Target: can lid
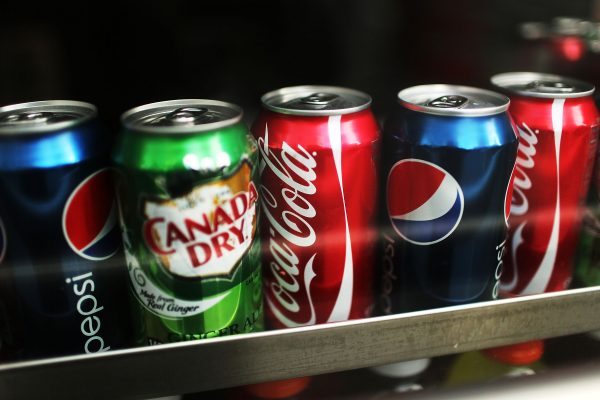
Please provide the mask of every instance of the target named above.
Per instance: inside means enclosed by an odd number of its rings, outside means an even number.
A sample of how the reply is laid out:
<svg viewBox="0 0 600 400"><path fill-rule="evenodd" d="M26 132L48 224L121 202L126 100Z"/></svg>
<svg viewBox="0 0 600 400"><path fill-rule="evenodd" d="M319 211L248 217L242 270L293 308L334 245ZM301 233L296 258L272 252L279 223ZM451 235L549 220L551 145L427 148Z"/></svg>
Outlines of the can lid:
<svg viewBox="0 0 600 400"><path fill-rule="evenodd" d="M385 377L396 378L405 378L417 376L425 370L429 365L431 360L429 358L420 359L400 362L371 367L370 369L377 374Z"/></svg>
<svg viewBox="0 0 600 400"><path fill-rule="evenodd" d="M52 100L48 101L40 101L16 104L0 107L0 135L27 134L33 134L64 130L96 116L97 112L96 107L91 104L83 102L66 100Z"/></svg>
<svg viewBox="0 0 600 400"><path fill-rule="evenodd" d="M483 353L487 356L506 364L515 365L525 365L533 363L541 359L544 352L544 342L541 340L534 340L515 344L492 348L483 350Z"/></svg>
<svg viewBox="0 0 600 400"><path fill-rule="evenodd" d="M312 379L311 377L298 377L300 378L295 378L247 385L243 387L245 391L255 397L265 399L287 399L297 395L307 388Z"/></svg>
<svg viewBox="0 0 600 400"><path fill-rule="evenodd" d="M464 116L469 117L493 115L506 111L510 101L506 96L498 93L473 87L443 84L430 84L411 87L403 90L398 93L398 98L401 104L405 107L412 110L429 114L448 116Z"/></svg>
<svg viewBox="0 0 600 400"><path fill-rule="evenodd" d="M513 72L494 75L491 79L491 84L515 94L523 96L541 98L577 98L591 95L595 89L594 85L583 81L557 75L532 72Z"/></svg>
<svg viewBox="0 0 600 400"><path fill-rule="evenodd" d="M121 118L123 124L126 128L149 133L164 134L184 134L204 132L226 127L237 123L241 120L243 112L239 106L226 102L202 99L183 99L158 102L136 107L124 113Z"/></svg>
<svg viewBox="0 0 600 400"><path fill-rule="evenodd" d="M323 116L340 115L352 113L367 109L370 105L372 100L370 96L362 92L352 89L331 86L311 85L288 87L269 92L265 94L261 97L261 101L264 107L271 111L283 114L306 116Z"/></svg>

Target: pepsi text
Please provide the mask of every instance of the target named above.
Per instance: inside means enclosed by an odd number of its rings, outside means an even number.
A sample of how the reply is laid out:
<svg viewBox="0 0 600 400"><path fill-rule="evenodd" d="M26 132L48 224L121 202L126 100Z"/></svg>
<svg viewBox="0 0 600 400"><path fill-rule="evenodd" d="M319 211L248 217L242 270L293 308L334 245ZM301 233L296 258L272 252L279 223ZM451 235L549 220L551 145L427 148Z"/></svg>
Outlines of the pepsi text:
<svg viewBox="0 0 600 400"><path fill-rule="evenodd" d="M103 306L99 306L98 299L94 296L95 284L92 271L87 273L66 279L66 283L72 285L73 292L78 298L76 309L79 315L83 318L80 325L80 331L83 336L85 341L84 348L85 353L98 353L110 350L110 346L105 346L105 341L99 333L103 322L98 314L105 309Z"/></svg>

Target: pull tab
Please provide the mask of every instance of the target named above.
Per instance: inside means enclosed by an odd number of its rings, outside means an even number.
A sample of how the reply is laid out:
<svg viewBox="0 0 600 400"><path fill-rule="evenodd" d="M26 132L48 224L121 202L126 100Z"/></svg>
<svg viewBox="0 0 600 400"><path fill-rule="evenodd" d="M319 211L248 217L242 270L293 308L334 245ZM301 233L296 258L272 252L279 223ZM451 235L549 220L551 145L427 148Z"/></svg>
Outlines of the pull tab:
<svg viewBox="0 0 600 400"><path fill-rule="evenodd" d="M529 83L526 87L528 90L549 93L568 93L573 92L575 88L572 86L561 82L541 81L537 80Z"/></svg>
<svg viewBox="0 0 600 400"><path fill-rule="evenodd" d="M206 119L212 119L212 115L209 113L207 108L183 107L184 108L179 108L169 113L165 116L165 120L171 125L195 125L201 123Z"/></svg>
<svg viewBox="0 0 600 400"><path fill-rule="evenodd" d="M469 100L466 97L457 95L446 95L435 99L426 104L427 106L439 108L458 108L464 104Z"/></svg>
<svg viewBox="0 0 600 400"><path fill-rule="evenodd" d="M305 104L320 106L326 105L330 103L339 97L338 95L327 93L318 92L302 98L301 97L300 101Z"/></svg>
<svg viewBox="0 0 600 400"><path fill-rule="evenodd" d="M25 113L11 114L7 115L1 118L0 121L1 123L14 124L28 123L35 124L45 124L49 122L56 115L51 112L23 112Z"/></svg>

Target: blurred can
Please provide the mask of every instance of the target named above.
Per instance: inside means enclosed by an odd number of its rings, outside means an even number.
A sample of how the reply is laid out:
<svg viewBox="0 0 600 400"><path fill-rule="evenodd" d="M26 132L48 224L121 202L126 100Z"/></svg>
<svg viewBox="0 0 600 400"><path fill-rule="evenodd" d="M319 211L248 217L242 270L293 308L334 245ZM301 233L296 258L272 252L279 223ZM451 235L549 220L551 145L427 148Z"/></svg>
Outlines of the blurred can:
<svg viewBox="0 0 600 400"><path fill-rule="evenodd" d="M119 234L112 173L108 167L108 140L100 133L96 118L96 107L87 103L60 100L18 104L0 108L0 302L3 306L0 313L7 323L2 329L3 347L15 356L28 358L75 353L95 353L126 346L130 337L126 273Z"/></svg>
<svg viewBox="0 0 600 400"><path fill-rule="evenodd" d="M586 203L583 209L582 224L579 236L575 259L574 276L573 286L578 287L587 287L600 285L600 183L600 166L599 159L600 154L598 154L595 161L595 165L590 186L587 197ZM589 332L590 336L597 340L600 340L600 330Z"/></svg>
<svg viewBox="0 0 600 400"><path fill-rule="evenodd" d="M579 240L576 259L575 274L574 279L577 286L582 287L596 286L600 284L600 214L599 203L596 194L589 196L594 198L593 202L588 203L584 210L583 220Z"/></svg>
<svg viewBox="0 0 600 400"><path fill-rule="evenodd" d="M513 172L518 142L507 110L509 99L497 93L471 87L448 85L423 85L402 90L398 95L400 106L387 122L384 131L384 166L383 170L385 213L382 223L382 262L380 302L384 314L495 299L498 294L499 281L503 266L502 258L505 248Z"/></svg>
<svg viewBox="0 0 600 400"><path fill-rule="evenodd" d="M259 239L257 234L258 204L256 183L258 154L256 143L241 121L243 110L232 104L210 100L175 100L144 105L128 111L122 117L123 128L112 156L118 168L117 189L125 250L134 303L136 342L147 345L207 338L262 330L262 295Z"/></svg>
<svg viewBox="0 0 600 400"><path fill-rule="evenodd" d="M262 98L263 109L253 127L261 155L261 179L260 192L264 217L261 228L265 250L263 255L267 322L273 327L282 328L345 320L368 316L372 306L372 287L374 267L375 222L377 191L377 165L379 145L379 130L370 108L371 98L362 92L344 88L324 86L300 86L281 89L265 94Z"/></svg>
<svg viewBox="0 0 600 400"><path fill-rule="evenodd" d="M421 391L428 385L425 382L427 379L426 373L431 363L431 358L422 359L400 362L377 366L368 368L376 377L370 377L370 383L377 383L377 390L372 394L367 397L363 394L362 398L369 400L373 400L389 398L403 394Z"/></svg>
<svg viewBox="0 0 600 400"><path fill-rule="evenodd" d="M535 375L546 370L546 366L536 359L528 360L522 357L514 359L499 360L480 351L472 351L457 355L453 364L448 369L447 377L442 384L443 388L461 386L471 384L482 384L509 378L514 378Z"/></svg>
<svg viewBox="0 0 600 400"><path fill-rule="evenodd" d="M525 295L568 289L572 276L572 264L576 249L582 214L581 209L588 189L597 143L599 114L591 96L595 87L588 83L555 75L524 72L498 74L490 79L493 84L510 93L511 99L510 113L517 126L519 137L519 147L514 182L508 248L505 258L505 271L502 277L501 290L511 295Z"/></svg>

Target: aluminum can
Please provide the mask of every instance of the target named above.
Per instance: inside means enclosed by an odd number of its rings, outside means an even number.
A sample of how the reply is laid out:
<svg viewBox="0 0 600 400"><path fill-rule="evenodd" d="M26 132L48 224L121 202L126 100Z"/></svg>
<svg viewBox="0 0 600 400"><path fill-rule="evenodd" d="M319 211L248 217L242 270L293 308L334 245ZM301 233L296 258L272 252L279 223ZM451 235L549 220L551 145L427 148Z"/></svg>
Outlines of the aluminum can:
<svg viewBox="0 0 600 400"><path fill-rule="evenodd" d="M576 252L574 274L574 285L577 287L587 287L600 285L600 199L598 187L600 187L598 180L600 175L598 158L596 158L594 171L583 212L581 229L579 235L578 244Z"/></svg>
<svg viewBox="0 0 600 400"><path fill-rule="evenodd" d="M384 185L382 229L382 267L379 300L384 314L496 299L503 265L511 191L511 175L514 168L518 142L507 110L509 98L495 92L463 86L445 85L423 85L401 90L398 95L399 105L396 112L388 118L384 130Z"/></svg>
<svg viewBox="0 0 600 400"><path fill-rule="evenodd" d="M479 384L526 376L532 376L545 371L548 367L536 359L527 359L527 356L523 357L518 357L507 360L501 360L489 355L484 351L471 351L457 355L454 359L453 362L446 370L447 375L440 386L444 388L461 387L471 384Z"/></svg>
<svg viewBox="0 0 600 400"><path fill-rule="evenodd" d="M581 211L589 184L597 144L598 124L598 112L591 96L595 87L588 83L555 75L525 72L497 74L491 79L493 84L509 93L511 98L510 114L516 123L519 137L519 147L514 181L508 250L505 254L505 271L502 278L501 290L509 295L524 295L563 290L568 288L572 278L572 267L582 215Z"/></svg>
<svg viewBox="0 0 600 400"><path fill-rule="evenodd" d="M109 168L108 141L100 132L96 119L96 107L87 103L60 100L17 104L0 108L0 297L0 318L6 320L2 332L2 347L14 357L34 358L75 353L96 353L130 345L130 316L127 304L127 279L118 226L112 174Z"/></svg>
<svg viewBox="0 0 600 400"><path fill-rule="evenodd" d="M241 121L242 111L238 106L214 100L174 100L139 106L122 115L123 128L112 156L117 168L117 191L125 250L133 297L136 343L148 345L229 335L262 329L262 297L259 238L257 234L258 202L256 185L258 153L255 141Z"/></svg>
<svg viewBox="0 0 600 400"><path fill-rule="evenodd" d="M572 287L588 287L600 285L600 152L596 157L589 189L584 207L582 211L582 220L575 257L574 274ZM587 336L600 341L600 330L587 332Z"/></svg>
<svg viewBox="0 0 600 400"><path fill-rule="evenodd" d="M379 142L379 129L370 108L371 98L362 92L344 88L325 86L299 86L280 89L266 94L262 98L263 109L251 129L257 139L261 158L260 170L261 176L260 194L263 216L261 229L264 249L263 256L267 323L276 328L293 327L365 317L370 314L372 307L372 287L374 267L375 224L377 195L377 169Z"/></svg>

